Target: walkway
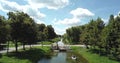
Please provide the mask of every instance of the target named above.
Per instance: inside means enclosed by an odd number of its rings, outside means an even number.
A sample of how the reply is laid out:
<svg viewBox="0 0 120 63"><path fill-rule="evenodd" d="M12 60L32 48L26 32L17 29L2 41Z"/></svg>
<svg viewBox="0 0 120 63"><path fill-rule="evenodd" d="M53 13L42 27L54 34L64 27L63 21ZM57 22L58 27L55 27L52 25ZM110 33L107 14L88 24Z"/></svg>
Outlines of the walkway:
<svg viewBox="0 0 120 63"><path fill-rule="evenodd" d="M15 47L11 47L10 49L9 47L9 52L15 51ZM76 46L81 47L85 47L85 45L66 45L69 46ZM7 53L7 50L1 50L0 53ZM18 49L22 49L23 47L24 46L19 46ZM41 45L36 45L38 44L34 45L31 46L43 46ZM25 45L25 47L31 47L29 45ZM52 45L42 45L44 46L50 46Z"/></svg>

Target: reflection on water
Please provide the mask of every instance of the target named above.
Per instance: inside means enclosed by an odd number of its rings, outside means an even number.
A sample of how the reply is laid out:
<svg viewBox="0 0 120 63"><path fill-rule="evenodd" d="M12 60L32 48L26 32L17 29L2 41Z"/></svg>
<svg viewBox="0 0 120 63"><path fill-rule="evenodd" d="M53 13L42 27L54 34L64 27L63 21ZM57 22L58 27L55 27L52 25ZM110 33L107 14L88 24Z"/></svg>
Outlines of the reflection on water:
<svg viewBox="0 0 120 63"><path fill-rule="evenodd" d="M50 58L48 59L49 58L44 58L38 61L38 63L90 63L83 57L82 56L82 55L76 53L70 52L55 52L57 53L53 52L54 55ZM76 60L74 60L72 59L72 55L75 55L76 56Z"/></svg>
<svg viewBox="0 0 120 63"><path fill-rule="evenodd" d="M38 61L38 63L90 63L83 57L81 57L83 56L75 52L73 52L72 50L68 52L53 52L53 56L50 58L44 58ZM62 42L62 38L61 41L58 42L58 46L64 46L64 43ZM75 54L76 58L75 60L73 59L72 59L73 54L74 56Z"/></svg>
<svg viewBox="0 0 120 63"><path fill-rule="evenodd" d="M37 62L40 63L67 63L66 58L66 53L64 52L58 52L60 53L56 53L52 58L48 59L44 58Z"/></svg>

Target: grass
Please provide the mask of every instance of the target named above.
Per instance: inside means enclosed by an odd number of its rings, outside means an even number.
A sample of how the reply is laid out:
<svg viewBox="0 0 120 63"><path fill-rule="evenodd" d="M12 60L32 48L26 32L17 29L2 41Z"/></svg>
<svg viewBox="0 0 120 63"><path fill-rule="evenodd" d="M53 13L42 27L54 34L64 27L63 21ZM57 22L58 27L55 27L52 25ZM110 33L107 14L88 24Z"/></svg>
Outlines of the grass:
<svg viewBox="0 0 120 63"><path fill-rule="evenodd" d="M38 61L39 60L44 57L47 58L51 58L51 55L53 55L49 53L51 52L49 48L50 47L42 47L44 48L40 47L35 47L31 49L27 49L26 51L21 50L20 49L18 53L12 52L7 55L8 54L2 54L0 58L0 63L37 63Z"/></svg>
<svg viewBox="0 0 120 63"><path fill-rule="evenodd" d="M38 44L49 45L53 43L54 42L46 41L41 41L43 42L38 42Z"/></svg>
<svg viewBox="0 0 120 63"><path fill-rule="evenodd" d="M88 60L87 60L80 54L75 51L70 51L72 52L68 52L67 55L67 59L69 63L89 63ZM74 56L78 58L76 60L72 60L71 57Z"/></svg>
<svg viewBox="0 0 120 63"><path fill-rule="evenodd" d="M59 39L58 37L50 40L38 42L37 44L49 45L51 45L53 43L60 41L60 37Z"/></svg>
<svg viewBox="0 0 120 63"><path fill-rule="evenodd" d="M9 43L9 47L15 47L15 45L11 40ZM22 45L19 41L18 44L18 46L21 46Z"/></svg>
<svg viewBox="0 0 120 63"><path fill-rule="evenodd" d="M86 61L87 59L89 63L120 63L120 62L114 60L110 60L109 58L104 56L100 56L97 54L89 52L88 51L86 48L74 47L71 48L76 52L77 52L83 56L85 59L86 57Z"/></svg>

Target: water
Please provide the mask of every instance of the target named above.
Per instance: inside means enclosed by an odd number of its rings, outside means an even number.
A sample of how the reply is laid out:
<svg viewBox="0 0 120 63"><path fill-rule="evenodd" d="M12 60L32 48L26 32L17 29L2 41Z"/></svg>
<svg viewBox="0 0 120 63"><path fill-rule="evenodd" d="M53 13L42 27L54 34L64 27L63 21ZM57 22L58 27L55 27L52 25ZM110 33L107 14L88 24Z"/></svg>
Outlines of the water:
<svg viewBox="0 0 120 63"><path fill-rule="evenodd" d="M42 59L37 62L39 63L89 63L86 59L82 57L82 55L77 54L71 51L72 52L68 51L70 52L53 52L53 56L50 58L42 58ZM62 38L61 41L58 42L58 46L64 46L64 43L62 42ZM73 54L74 55L78 58L75 60L74 60L71 58Z"/></svg>
<svg viewBox="0 0 120 63"><path fill-rule="evenodd" d="M44 58L37 62L40 63L67 63L66 56L67 53L63 52L58 52L60 53L55 53L55 55L51 58L50 59Z"/></svg>

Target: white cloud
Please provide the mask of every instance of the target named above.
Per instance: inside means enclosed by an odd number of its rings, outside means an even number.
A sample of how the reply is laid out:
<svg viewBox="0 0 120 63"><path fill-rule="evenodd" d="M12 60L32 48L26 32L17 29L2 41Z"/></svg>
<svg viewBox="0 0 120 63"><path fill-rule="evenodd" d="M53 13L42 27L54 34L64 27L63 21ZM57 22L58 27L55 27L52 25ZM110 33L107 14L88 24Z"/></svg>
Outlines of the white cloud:
<svg viewBox="0 0 120 63"><path fill-rule="evenodd" d="M56 34L61 34L62 35L66 32L65 29L61 29L61 28L54 27Z"/></svg>
<svg viewBox="0 0 120 63"><path fill-rule="evenodd" d="M105 25L107 25L109 21L110 20L102 18L103 22L104 20Z"/></svg>
<svg viewBox="0 0 120 63"><path fill-rule="evenodd" d="M18 11L22 11L26 13L31 16L34 20L38 20L35 22L40 23L41 22L42 23L44 22L40 20L46 17L46 15L40 12L39 9L43 8L47 7L45 8L52 9L57 9L62 8L69 4L69 0L24 0L29 3L25 5L21 5L16 2L7 0L1 0L0 3L0 10L4 11L3 12Z"/></svg>
<svg viewBox="0 0 120 63"><path fill-rule="evenodd" d="M40 12L40 9L44 8L53 9L58 10L56 9L62 8L68 5L69 4L69 0L24 0L20 2L24 2L23 1L27 2L27 4L21 5L17 2L13 1L5 0L0 0L0 10L6 13L12 11L22 11L26 13L36 21L36 23L41 24L41 23L45 23L43 19L44 17L45 19L46 15ZM55 31L59 34L61 34L65 33L65 29L60 29L59 27L55 27ZM65 19L65 21L69 20L70 19ZM56 18L55 20L57 20ZM74 18L73 20L75 20Z"/></svg>
<svg viewBox="0 0 120 63"><path fill-rule="evenodd" d="M20 10L21 7L15 2L10 2L6 0L1 0L0 3L1 10L7 12L11 11Z"/></svg>
<svg viewBox="0 0 120 63"><path fill-rule="evenodd" d="M59 20L55 22L55 24L59 24L68 25L75 25L80 24L80 19L79 19L75 17L71 18L66 18L63 20Z"/></svg>
<svg viewBox="0 0 120 63"><path fill-rule="evenodd" d="M36 23L39 24L44 23L45 25L45 22L38 19L35 19Z"/></svg>
<svg viewBox="0 0 120 63"><path fill-rule="evenodd" d="M69 0L28 0L29 4L37 8L41 8L46 7L49 9L57 9L62 8L69 4Z"/></svg>
<svg viewBox="0 0 120 63"><path fill-rule="evenodd" d="M0 10L4 11L4 12L17 11L22 11L28 14L29 16L30 14L30 18L31 16L34 20L38 20L35 22L39 22L39 23L41 22L44 23L40 20L43 19L45 16L46 18L46 15L42 13L38 10L40 8L35 8L28 4L24 5L20 5L17 3L13 1L11 2L12 1L2 0L0 2Z"/></svg>
<svg viewBox="0 0 120 63"><path fill-rule="evenodd" d="M114 19L115 18L118 16L120 16L120 10L117 15L114 15Z"/></svg>
<svg viewBox="0 0 120 63"><path fill-rule="evenodd" d="M73 16L72 18L66 18L62 20L54 21L55 24L58 24L69 25L72 26L70 25L74 26L72 25L78 25L83 23L83 21L81 19L87 18L95 15L94 14L94 13L91 12L87 9L82 8L78 8L76 9L71 11L70 14L74 15Z"/></svg>
<svg viewBox="0 0 120 63"><path fill-rule="evenodd" d="M62 28L61 28L58 26L53 25L54 28L56 33L62 35L67 31L65 30L69 28L69 26Z"/></svg>
<svg viewBox="0 0 120 63"><path fill-rule="evenodd" d="M22 10L31 16L32 17L36 19L41 19L45 17L46 17L46 15L42 13L37 9L32 8L28 7L24 10Z"/></svg>
<svg viewBox="0 0 120 63"><path fill-rule="evenodd" d="M70 14L71 14L75 17L81 18L86 17L94 16L94 14L87 9L82 8L78 8L76 9L71 11Z"/></svg>

